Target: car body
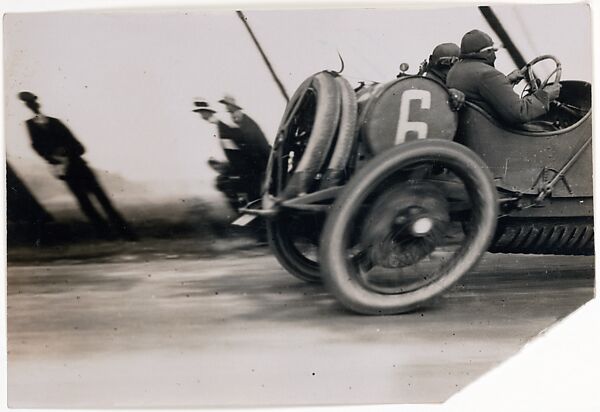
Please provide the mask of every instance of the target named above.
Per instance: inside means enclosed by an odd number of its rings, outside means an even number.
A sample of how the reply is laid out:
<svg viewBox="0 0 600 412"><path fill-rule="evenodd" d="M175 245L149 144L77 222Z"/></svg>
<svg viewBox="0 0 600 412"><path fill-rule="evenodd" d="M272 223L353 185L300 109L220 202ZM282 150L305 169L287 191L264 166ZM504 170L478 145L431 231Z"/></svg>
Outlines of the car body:
<svg viewBox="0 0 600 412"><path fill-rule="evenodd" d="M353 311L368 314L393 314L414 310L439 295L473 267L486 251L518 253L593 254L593 223L591 161L591 85L582 81L562 81L561 104L554 105L547 115L531 127L538 132L505 125L472 103L457 101L456 93L435 80L420 76L403 76L391 82L351 89L348 82L336 72L322 72L308 78L292 98L283 117L269 163L262 208L244 210L266 217L272 249L282 265L297 278L311 282L324 281L341 303Z"/></svg>

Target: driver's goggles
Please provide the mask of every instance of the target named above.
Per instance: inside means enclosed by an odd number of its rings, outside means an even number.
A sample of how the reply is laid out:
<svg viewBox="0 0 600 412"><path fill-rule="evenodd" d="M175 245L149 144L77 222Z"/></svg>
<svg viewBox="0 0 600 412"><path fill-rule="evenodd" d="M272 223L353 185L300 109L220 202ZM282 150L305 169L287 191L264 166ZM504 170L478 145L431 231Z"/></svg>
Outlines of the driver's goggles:
<svg viewBox="0 0 600 412"><path fill-rule="evenodd" d="M438 59L437 64L440 65L445 65L450 66L457 62L459 59L458 57L454 56L450 57L442 57Z"/></svg>
<svg viewBox="0 0 600 412"><path fill-rule="evenodd" d="M483 52L487 51L492 50L495 52L503 48L503 45L494 45L486 47L485 47L479 50L480 53Z"/></svg>

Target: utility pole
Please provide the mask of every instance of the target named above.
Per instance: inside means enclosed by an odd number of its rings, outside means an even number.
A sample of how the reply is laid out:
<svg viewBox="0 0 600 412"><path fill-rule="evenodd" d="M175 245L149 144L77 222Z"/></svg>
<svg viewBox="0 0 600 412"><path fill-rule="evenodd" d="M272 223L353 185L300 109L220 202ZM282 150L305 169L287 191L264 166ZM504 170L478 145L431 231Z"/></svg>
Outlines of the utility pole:
<svg viewBox="0 0 600 412"><path fill-rule="evenodd" d="M280 91L284 97L287 103L289 101L289 97L282 83L276 74L270 62L259 43L248 23L246 17L243 12L238 10L236 12L238 16L242 21L244 25L248 31L253 41L261 55L267 67L275 81Z"/></svg>
<svg viewBox="0 0 600 412"><path fill-rule="evenodd" d="M488 6L479 6L478 9L499 38L510 55L517 68L523 68L527 63L500 22L493 10Z"/></svg>

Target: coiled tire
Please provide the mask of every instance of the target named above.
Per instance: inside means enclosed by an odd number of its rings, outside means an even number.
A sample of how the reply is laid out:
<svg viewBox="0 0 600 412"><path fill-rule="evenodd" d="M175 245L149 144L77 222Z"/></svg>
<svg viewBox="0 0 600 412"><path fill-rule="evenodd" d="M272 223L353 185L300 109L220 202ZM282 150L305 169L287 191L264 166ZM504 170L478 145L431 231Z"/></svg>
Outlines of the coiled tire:
<svg viewBox="0 0 600 412"><path fill-rule="evenodd" d="M288 163L289 174L281 198L291 198L308 192L314 182L315 177L323 167L335 137L340 118L341 109L340 98L340 89L333 74L326 72L322 72L310 77L308 87L299 89L300 93L295 94L289 105L296 106L298 110L291 110L285 123L289 125L285 131L283 156L298 153L292 163ZM285 146L285 143L294 143L294 147ZM297 106L296 98L301 103ZM305 137L298 134L305 133Z"/></svg>
<svg viewBox="0 0 600 412"><path fill-rule="evenodd" d="M357 101L356 94L347 80L342 77L337 77L335 80L340 90L341 104L341 116L334 149L333 150L321 183L321 189L323 189L337 185L343 182L347 178L346 174L351 153L355 145L357 133Z"/></svg>

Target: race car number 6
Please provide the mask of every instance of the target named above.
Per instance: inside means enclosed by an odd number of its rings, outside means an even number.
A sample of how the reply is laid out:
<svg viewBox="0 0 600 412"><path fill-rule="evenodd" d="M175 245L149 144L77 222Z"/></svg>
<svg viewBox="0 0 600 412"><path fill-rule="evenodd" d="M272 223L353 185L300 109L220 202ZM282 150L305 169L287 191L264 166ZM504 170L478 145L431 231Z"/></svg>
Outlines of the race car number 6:
<svg viewBox="0 0 600 412"><path fill-rule="evenodd" d="M396 145L405 142L407 133L411 131L416 132L418 139L423 139L427 137L428 128L428 124L424 122L409 121L410 103L411 100L420 100L421 104L421 109L430 109L431 105L431 94L428 90L414 89L406 90L402 95L400 105L400 111L396 136L395 141Z"/></svg>

